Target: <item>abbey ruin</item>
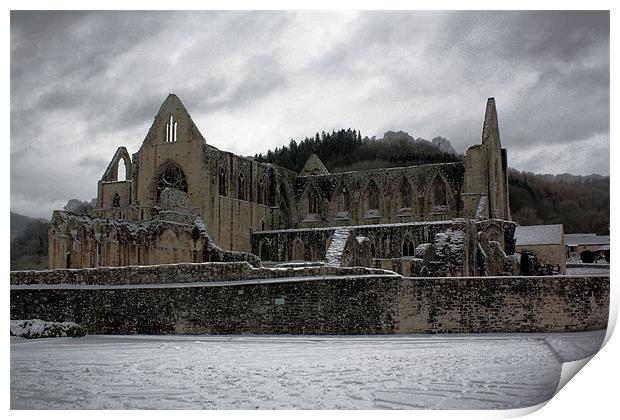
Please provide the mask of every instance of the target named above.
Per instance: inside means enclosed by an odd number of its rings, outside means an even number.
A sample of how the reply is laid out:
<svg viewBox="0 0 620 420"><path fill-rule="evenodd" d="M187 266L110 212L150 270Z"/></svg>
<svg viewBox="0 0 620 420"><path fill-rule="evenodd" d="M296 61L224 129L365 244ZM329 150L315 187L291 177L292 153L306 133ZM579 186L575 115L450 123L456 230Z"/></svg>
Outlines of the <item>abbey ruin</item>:
<svg viewBox="0 0 620 420"><path fill-rule="evenodd" d="M125 266L217 261L247 261L256 266L270 266L297 263L339 266L362 266L387 269L406 275L441 275L456 276L495 275L514 270L514 262L505 256L514 253L513 233L515 226L510 217L507 180L507 154L501 147L494 97L487 101L481 144L470 146L460 162L338 173L329 173L316 155L312 155L300 173L232 154L208 145L179 98L171 93L161 106L139 150L131 156L125 147L119 147L98 183L96 208L85 216L55 210L49 234L49 269Z"/></svg>
<svg viewBox="0 0 620 420"><path fill-rule="evenodd" d="M225 152L208 145L179 99L171 93L163 103L140 149L131 156L125 147L119 147L98 184L96 208L84 215L55 210L49 232L49 271L11 271L11 318L77 322L94 334L278 334L354 334L582 331L606 328L609 305L609 276L531 276L559 272L528 254L529 245L536 244L543 257L552 241L530 241L527 228L516 236L517 224L511 220L508 200L506 151L501 148L495 102L492 98L487 102L480 144L469 147L458 162L330 174L317 156L311 156L300 173ZM538 269L524 274L524 264Z"/></svg>

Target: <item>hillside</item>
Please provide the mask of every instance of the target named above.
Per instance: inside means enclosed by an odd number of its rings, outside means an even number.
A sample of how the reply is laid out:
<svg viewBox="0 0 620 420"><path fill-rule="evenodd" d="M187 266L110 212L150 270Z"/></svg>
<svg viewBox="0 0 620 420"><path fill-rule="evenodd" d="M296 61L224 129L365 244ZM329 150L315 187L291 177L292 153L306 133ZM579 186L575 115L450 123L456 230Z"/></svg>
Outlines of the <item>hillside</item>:
<svg viewBox="0 0 620 420"><path fill-rule="evenodd" d="M360 132L349 128L329 133L318 133L313 137L307 137L298 143L294 140L290 141L289 145L277 148L273 151L269 150L266 155L258 154L253 158L259 162L272 163L299 172L303 167L307 159L312 153L316 153L330 172L339 172L356 170L447 162L454 162L461 158L455 154L450 142L444 138L438 137L430 141L420 138L415 139L407 133L400 131L396 132L388 131L381 139L366 137L362 139Z"/></svg>
<svg viewBox="0 0 620 420"><path fill-rule="evenodd" d="M23 270L32 269L39 270L47 268L48 260L48 236L49 222L42 220L29 218L15 213L11 213L11 231L10 254L10 270ZM20 229L14 238L13 236L13 219L19 220L19 223L23 223L26 219L30 219L27 225L19 224L15 225Z"/></svg>

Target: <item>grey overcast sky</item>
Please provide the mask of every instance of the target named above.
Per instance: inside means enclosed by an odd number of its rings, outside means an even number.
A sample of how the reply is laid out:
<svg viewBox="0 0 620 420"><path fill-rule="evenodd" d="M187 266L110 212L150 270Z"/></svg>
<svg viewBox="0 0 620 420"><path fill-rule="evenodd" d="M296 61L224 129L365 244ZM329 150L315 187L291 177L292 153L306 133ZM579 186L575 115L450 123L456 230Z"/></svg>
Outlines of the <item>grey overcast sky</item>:
<svg viewBox="0 0 620 420"><path fill-rule="evenodd" d="M403 130L418 138L447 137L459 153L480 140L486 97L496 97L502 144L507 148L510 167L540 173L609 174L609 68L609 12L73 12L11 12L11 209L21 214L49 218L53 209L61 208L71 198L88 200L96 196L97 183L118 145L125 145L132 154L138 149L162 101L170 91L179 95L209 144L241 155L252 155L322 131L349 127L361 130L363 136L381 136L386 130Z"/></svg>

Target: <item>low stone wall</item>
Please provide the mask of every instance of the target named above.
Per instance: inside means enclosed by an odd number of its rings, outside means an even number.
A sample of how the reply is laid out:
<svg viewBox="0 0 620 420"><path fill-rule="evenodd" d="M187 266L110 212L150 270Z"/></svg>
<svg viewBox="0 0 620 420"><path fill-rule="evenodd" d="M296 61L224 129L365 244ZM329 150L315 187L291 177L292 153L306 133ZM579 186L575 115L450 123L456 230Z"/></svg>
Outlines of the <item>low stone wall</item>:
<svg viewBox="0 0 620 420"><path fill-rule="evenodd" d="M471 333L518 332L553 332L582 331L606 329L609 315L609 276L584 276L507 277L449 278L404 278L400 296L398 333L426 332L437 333Z"/></svg>
<svg viewBox="0 0 620 420"><path fill-rule="evenodd" d="M33 271L15 271L10 273L10 281L12 285L29 284L116 285L159 284L205 282L215 282L258 279L272 279L292 277L380 274L387 273L383 270L359 267L350 268L330 267L316 267L254 268L247 262L211 262L209 263L190 263L148 266L108 267L104 267L81 269L68 269Z"/></svg>
<svg viewBox="0 0 620 420"><path fill-rule="evenodd" d="M158 267L160 272L150 272L157 267L140 267L87 270L64 270L49 272L11 272L11 319L41 319L49 321L74 321L87 327L90 333L133 334L185 333L198 334L332 334L519 332L587 331L606 328L609 309L609 276L406 278L380 270L313 267L278 269L253 269L246 265L236 272L234 266L213 264L185 264ZM53 280L40 284L42 276ZM206 276L208 270L215 276Z"/></svg>
<svg viewBox="0 0 620 420"><path fill-rule="evenodd" d="M359 275L355 276L317 277L312 279L252 280L222 283L204 283L159 285L73 286L15 285L11 291L11 319L73 320L95 334L156 334L167 333L190 334L370 334L393 333L397 324L398 295L401 277L394 275Z"/></svg>

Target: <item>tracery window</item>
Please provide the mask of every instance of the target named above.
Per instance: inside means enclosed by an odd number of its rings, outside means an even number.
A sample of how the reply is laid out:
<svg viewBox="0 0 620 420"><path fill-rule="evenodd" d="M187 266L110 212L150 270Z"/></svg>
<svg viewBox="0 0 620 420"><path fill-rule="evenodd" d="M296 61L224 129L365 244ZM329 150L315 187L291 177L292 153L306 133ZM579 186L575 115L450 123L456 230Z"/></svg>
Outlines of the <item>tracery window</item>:
<svg viewBox="0 0 620 420"><path fill-rule="evenodd" d="M170 162L164 167L164 168L161 172L157 182L157 194L158 198L162 191L167 188L173 188L178 189L187 193L188 192L187 185L187 180L181 168Z"/></svg>
<svg viewBox="0 0 620 420"><path fill-rule="evenodd" d="M118 193L115 193L115 194L112 201L112 207L120 207L120 197Z"/></svg>

